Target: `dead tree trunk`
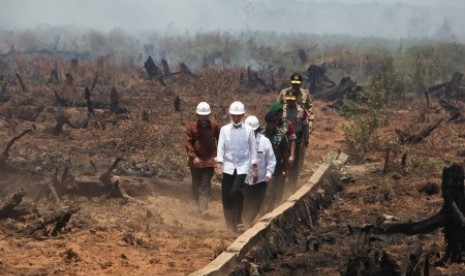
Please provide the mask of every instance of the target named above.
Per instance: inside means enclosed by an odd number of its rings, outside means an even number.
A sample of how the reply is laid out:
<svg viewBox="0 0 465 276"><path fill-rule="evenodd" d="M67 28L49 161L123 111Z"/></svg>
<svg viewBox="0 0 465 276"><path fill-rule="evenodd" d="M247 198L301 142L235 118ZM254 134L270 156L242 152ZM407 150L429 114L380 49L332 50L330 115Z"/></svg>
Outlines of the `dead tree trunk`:
<svg viewBox="0 0 465 276"><path fill-rule="evenodd" d="M462 250L465 250L465 224L465 217L464 219L465 207L464 180L464 171L462 167L456 164L444 169L442 179L442 195L444 200L443 207L444 213L446 220L445 222L444 233L446 244L446 252L442 261L461 262L462 260Z"/></svg>
<svg viewBox="0 0 465 276"><path fill-rule="evenodd" d="M455 121L455 122L459 122L463 121L464 118L463 111L460 107L455 106L450 103L443 98L442 97L439 101L439 103L441 106L443 108L451 115L449 119L448 118L448 122Z"/></svg>
<svg viewBox="0 0 465 276"><path fill-rule="evenodd" d="M54 136L58 136L63 133L63 126L66 124L75 129L76 127L72 124L66 116L62 115L55 117L56 121L56 124L54 128L53 133Z"/></svg>
<svg viewBox="0 0 465 276"><path fill-rule="evenodd" d="M166 59L162 58L164 59L161 59L163 69L164 73L164 75L169 75L171 74L170 70L169 65Z"/></svg>
<svg viewBox="0 0 465 276"><path fill-rule="evenodd" d="M8 75L5 80L3 80L0 86L0 102L1 102L5 100L4 96L6 92L6 88L8 83Z"/></svg>
<svg viewBox="0 0 465 276"><path fill-rule="evenodd" d="M445 96L449 98L454 97L458 98L460 94L460 83L463 76L463 74L459 72L455 72L451 80L447 85L445 91Z"/></svg>
<svg viewBox="0 0 465 276"><path fill-rule="evenodd" d="M7 144L3 152L2 156L0 156L0 172L6 165L6 163L5 163L9 156L9 151L12 146L14 143L25 135L29 133L31 133L34 131L31 129L27 129L17 136L13 137Z"/></svg>
<svg viewBox="0 0 465 276"><path fill-rule="evenodd" d="M23 81L22 78L19 73L14 73L16 74L16 78L17 77L23 91L24 92L28 92L28 90Z"/></svg>
<svg viewBox="0 0 465 276"><path fill-rule="evenodd" d="M113 87L110 94L110 112L113 114L117 114L119 109L119 96L115 88L116 87Z"/></svg>
<svg viewBox="0 0 465 276"><path fill-rule="evenodd" d="M465 204L464 181L464 170L459 164L454 164L449 167L444 168L442 178L442 195L444 200L443 205L440 211L431 217L418 222L413 222L392 224L377 226L373 229L375 233L389 234L396 233L401 233L410 235L423 234L429 233L439 228L444 227L443 231L446 244L446 251L444 257L440 260L443 262L462 262L462 251L465 250L465 223Z"/></svg>
<svg viewBox="0 0 465 276"><path fill-rule="evenodd" d="M52 69L50 73L50 77L48 81L47 82L47 83L58 84L60 81L59 75L57 69Z"/></svg>

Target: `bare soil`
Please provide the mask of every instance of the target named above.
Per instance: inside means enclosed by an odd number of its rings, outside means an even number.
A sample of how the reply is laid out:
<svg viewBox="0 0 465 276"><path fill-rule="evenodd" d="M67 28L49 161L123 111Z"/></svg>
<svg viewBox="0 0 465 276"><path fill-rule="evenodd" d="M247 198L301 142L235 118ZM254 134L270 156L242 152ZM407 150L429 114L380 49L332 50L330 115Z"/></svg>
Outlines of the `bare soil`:
<svg viewBox="0 0 465 276"><path fill-rule="evenodd" d="M74 124L81 125L86 119L86 108L54 106L53 88L69 98L82 102L83 87L92 81L92 70L75 72L77 84L72 88L63 84L55 87L47 86L32 76L24 76L30 86L28 94L21 92L18 83L11 83L8 91L9 101L0 103L0 146L4 147L9 140L26 129L35 128L35 133L22 138L11 148L7 162L14 170L2 173L0 180L0 196L4 201L20 190L27 192L24 202L31 206L30 212L20 217L0 220L0 275L104 275L185 275L203 267L223 251L239 235L226 229L223 217L218 183L214 182L214 192L208 216L200 217L192 200L185 152L181 140L185 124L194 118L193 110L198 101L207 101L213 106L215 118L222 124L228 122L226 107L234 100L242 100L250 113L262 118L276 94L257 91L246 91L238 86L238 72L227 72L221 78L217 72L206 72L201 80L192 80L187 87L171 81L166 88L131 73L115 72L105 67L93 94L94 100L107 101L113 83L120 93L121 103L132 111L128 119L120 119L98 110L96 116L106 127L74 128L65 126L61 135L55 136L51 132L56 114L65 114ZM463 124L445 123L422 143L410 146L399 146L396 140L395 128L417 132L426 124L431 124L436 118L448 116L439 108L426 109L421 101L412 101L406 105L389 108L382 116L378 136L378 144L358 163L349 163L345 169L355 181L346 185L344 191L335 198L335 203L321 215L319 227L309 234L318 236L327 229L332 229L328 239L321 241L321 250L317 252L295 246L273 260L264 261L268 270L263 272L283 276L292 272L313 273L324 275L337 274L343 271L356 237L348 235L345 229L348 224L358 226L371 223L383 214L393 215L402 220L414 220L424 218L439 210L441 203L440 193L426 195L419 189L426 183L440 184L441 169L449 162L463 162L463 157L457 156L457 150L463 149L465 131ZM331 150L345 150L343 126L350 122L320 101L315 101L316 122L301 180L302 184L317 167L321 158ZM128 201L110 196L92 186L74 188L73 193L61 194L61 203L57 205L43 181L49 181L56 168L61 172L67 167L76 179L95 179L106 170L117 156L124 158L122 163L113 171L113 175L136 201ZM413 245L420 243L426 251L436 247L440 253L444 251L441 234L437 232L419 237L392 236L380 238L383 248L398 261L404 260L407 252ZM37 231L31 236L23 235L23 230L33 222L60 208L77 204L81 207L58 236L52 236L46 231ZM400 155L405 151L409 152L408 169L399 171ZM452 265L434 269L445 274L463 269L463 265ZM392 149L388 173L382 174L386 148ZM176 94L182 99L182 113L173 112L172 103ZM29 119L37 106L45 106L36 120ZM142 120L142 111L149 113L148 122ZM89 162L96 164L97 173Z"/></svg>

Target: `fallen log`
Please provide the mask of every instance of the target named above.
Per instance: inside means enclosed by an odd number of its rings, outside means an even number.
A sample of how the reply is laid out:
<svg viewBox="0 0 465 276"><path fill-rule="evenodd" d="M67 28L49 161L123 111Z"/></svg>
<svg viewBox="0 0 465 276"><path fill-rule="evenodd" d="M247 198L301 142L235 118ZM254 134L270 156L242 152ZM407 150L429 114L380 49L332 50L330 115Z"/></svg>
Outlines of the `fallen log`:
<svg viewBox="0 0 465 276"><path fill-rule="evenodd" d="M463 111L463 109L454 105L453 105L447 101L443 98L442 97L439 101L439 104L451 115L449 119L448 118L448 122L454 121L457 122L463 122L464 118Z"/></svg>
<svg viewBox="0 0 465 276"><path fill-rule="evenodd" d="M75 206L60 210L44 218L40 219L31 225L26 227L23 233L27 235L31 235L39 230L43 230L48 235L50 231L47 231L47 225L55 223L55 225L51 231L51 236L57 236L63 227L65 227L72 215L76 213L80 210L80 206Z"/></svg>
<svg viewBox="0 0 465 276"><path fill-rule="evenodd" d="M95 177L74 176L69 173L68 167L65 168L60 178L58 175L58 169L55 173L49 187L54 197L58 203L61 194L78 194L90 196L100 196L122 198L128 202L141 202L129 195L121 184L119 179L114 180L112 172L122 160L119 156L106 171L97 178ZM93 166L96 172L95 164Z"/></svg>
<svg viewBox="0 0 465 276"><path fill-rule="evenodd" d="M413 144L421 142L423 140L431 134L433 130L434 130L442 123L443 119L441 117L435 124L428 126L422 130L419 134L414 135L410 135L398 129L395 130L398 135L398 140L401 145L406 144Z"/></svg>
<svg viewBox="0 0 465 276"><path fill-rule="evenodd" d="M14 194L10 199L0 205L0 219L3 219L9 217L10 214L16 206L20 204L23 198L26 194L26 192L21 192Z"/></svg>
<svg viewBox="0 0 465 276"><path fill-rule="evenodd" d="M428 96L428 94L432 94L432 93L441 89L444 88L444 96L447 98L451 98L453 97L458 98L463 95L460 95L461 89L461 82L463 75L463 74L459 72L455 72L452 76L452 77L450 81L439 84L429 87L425 89L425 95Z"/></svg>

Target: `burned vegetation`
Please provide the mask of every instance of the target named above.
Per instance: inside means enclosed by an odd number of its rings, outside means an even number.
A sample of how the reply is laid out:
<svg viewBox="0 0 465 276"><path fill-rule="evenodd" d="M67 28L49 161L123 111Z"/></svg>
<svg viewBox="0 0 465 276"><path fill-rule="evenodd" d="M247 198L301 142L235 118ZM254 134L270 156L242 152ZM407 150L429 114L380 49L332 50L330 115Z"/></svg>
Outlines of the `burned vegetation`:
<svg viewBox="0 0 465 276"><path fill-rule="evenodd" d="M109 62L110 57L91 58L87 55L60 51L26 53L12 50L1 56L7 65L0 74L0 246L8 256L15 255L27 267L0 256L0 269L10 274L83 273L106 273L125 274L135 271L155 271L154 274L189 273L205 265L227 248L236 237L225 229L218 186L213 190L213 213L205 220L199 219L192 205L185 151L181 139L186 123L193 119L193 109L199 101L209 101L215 118L221 125L229 121L227 107L233 100L243 100L249 113L262 118L280 90L288 86L288 76L294 71L300 72L314 100L315 128L311 138L306 169L301 182L311 175L315 166L328 151L340 149L352 157L341 175L331 177L336 186L321 187L309 205L304 206L298 211L312 216L292 216L276 225L271 235L244 257L242 263L231 272L236 275L327 275L332 273L350 275L411 275L440 273L451 274L463 269L462 259L464 214L463 167L465 133L462 126L465 107L462 72L451 73L447 81L414 91L394 69L392 60L381 55L367 54L314 58L317 46L285 53L293 62L228 69L228 53L216 50L203 56L189 55L174 66L164 54L154 53L154 47L146 44L145 55L139 55L137 66L121 68ZM47 250L48 260L43 260L41 250ZM191 61L197 61L198 66L191 66Z"/></svg>

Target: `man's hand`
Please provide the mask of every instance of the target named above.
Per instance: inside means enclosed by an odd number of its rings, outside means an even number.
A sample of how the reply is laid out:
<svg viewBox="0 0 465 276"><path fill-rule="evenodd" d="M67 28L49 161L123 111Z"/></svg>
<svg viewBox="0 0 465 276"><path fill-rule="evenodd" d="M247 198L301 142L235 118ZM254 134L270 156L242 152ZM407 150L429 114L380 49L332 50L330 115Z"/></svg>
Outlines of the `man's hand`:
<svg viewBox="0 0 465 276"><path fill-rule="evenodd" d="M269 183L271 180L271 176L266 175L265 178L265 182Z"/></svg>
<svg viewBox="0 0 465 276"><path fill-rule="evenodd" d="M253 168L252 172L252 176L253 182L254 183L258 181L258 170L257 168Z"/></svg>
<svg viewBox="0 0 465 276"><path fill-rule="evenodd" d="M215 165L215 169L214 169L216 176L217 180L220 182L221 182L223 178L223 174L221 164L220 165L219 163Z"/></svg>
<svg viewBox="0 0 465 276"><path fill-rule="evenodd" d="M308 130L309 135L312 134L313 130L313 124L311 123L310 125L309 123Z"/></svg>
<svg viewBox="0 0 465 276"><path fill-rule="evenodd" d="M292 166L293 162L295 157L292 155L290 156L289 157L289 166Z"/></svg>
<svg viewBox="0 0 465 276"><path fill-rule="evenodd" d="M195 157L193 160L193 164L196 166L200 165L201 161L198 157Z"/></svg>

